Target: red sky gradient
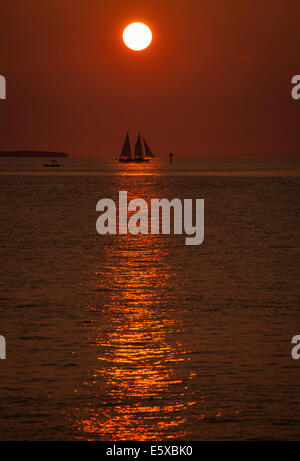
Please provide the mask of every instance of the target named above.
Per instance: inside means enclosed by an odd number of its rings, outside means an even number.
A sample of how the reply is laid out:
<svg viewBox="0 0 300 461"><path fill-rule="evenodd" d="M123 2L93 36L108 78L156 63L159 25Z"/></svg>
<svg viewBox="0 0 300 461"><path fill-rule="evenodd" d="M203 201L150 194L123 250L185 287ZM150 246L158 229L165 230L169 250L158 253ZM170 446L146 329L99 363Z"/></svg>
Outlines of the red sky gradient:
<svg viewBox="0 0 300 461"><path fill-rule="evenodd" d="M171 151L182 157L300 157L300 102L290 98L292 75L300 74L299 43L300 4L299 0L84 0L0 0L0 73L7 78L7 101L0 101L0 149L50 149L67 152L73 157L114 157L119 154L127 129L135 136L140 129L154 151L164 155ZM137 20L144 22L153 30L153 43L145 52L134 52L125 47L122 41L123 28L129 23Z"/></svg>

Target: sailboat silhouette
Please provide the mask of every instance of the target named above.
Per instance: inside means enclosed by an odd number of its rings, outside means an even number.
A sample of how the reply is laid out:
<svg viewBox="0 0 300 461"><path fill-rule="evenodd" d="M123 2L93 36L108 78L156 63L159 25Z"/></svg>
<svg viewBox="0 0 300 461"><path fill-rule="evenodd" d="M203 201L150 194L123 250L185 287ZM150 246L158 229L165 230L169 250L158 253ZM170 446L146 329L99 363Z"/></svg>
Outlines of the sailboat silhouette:
<svg viewBox="0 0 300 461"><path fill-rule="evenodd" d="M121 153L119 158L119 162L125 162L123 163L132 162L138 163L143 162L149 162L149 159L146 157L154 157L154 156L144 138L141 137L140 132L135 145L134 156L132 156L131 148L130 144L129 133L127 133L125 139ZM142 148L144 144L144 149Z"/></svg>

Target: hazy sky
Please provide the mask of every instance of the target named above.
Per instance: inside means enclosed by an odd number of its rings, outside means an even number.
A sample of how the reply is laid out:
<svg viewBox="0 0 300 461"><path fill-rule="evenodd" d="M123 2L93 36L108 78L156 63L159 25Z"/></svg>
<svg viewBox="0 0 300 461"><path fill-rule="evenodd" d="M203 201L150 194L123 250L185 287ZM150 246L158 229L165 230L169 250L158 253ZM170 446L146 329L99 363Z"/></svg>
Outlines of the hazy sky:
<svg viewBox="0 0 300 461"><path fill-rule="evenodd" d="M166 155L170 150L179 156L219 157L245 157L300 156L300 101L295 101L290 97L292 75L300 74L300 0L0 0L0 73L7 78L7 101L0 101L0 149L37 149L65 151L74 156L115 157L119 152L127 129L135 136L140 129L154 151ZM125 26L136 19L148 24L153 33L153 44L145 51L138 53L127 49L122 42L122 33Z"/></svg>

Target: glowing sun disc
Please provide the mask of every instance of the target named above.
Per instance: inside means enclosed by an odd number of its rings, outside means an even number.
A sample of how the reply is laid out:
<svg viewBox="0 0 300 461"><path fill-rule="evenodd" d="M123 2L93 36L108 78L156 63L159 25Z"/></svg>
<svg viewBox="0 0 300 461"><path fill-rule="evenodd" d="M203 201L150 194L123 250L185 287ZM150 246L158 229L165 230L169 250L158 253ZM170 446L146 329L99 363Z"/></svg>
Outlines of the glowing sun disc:
<svg viewBox="0 0 300 461"><path fill-rule="evenodd" d="M126 46L131 49L137 51L143 50L149 46L152 40L152 32L148 26L140 22L132 23L126 27L123 33L123 40Z"/></svg>

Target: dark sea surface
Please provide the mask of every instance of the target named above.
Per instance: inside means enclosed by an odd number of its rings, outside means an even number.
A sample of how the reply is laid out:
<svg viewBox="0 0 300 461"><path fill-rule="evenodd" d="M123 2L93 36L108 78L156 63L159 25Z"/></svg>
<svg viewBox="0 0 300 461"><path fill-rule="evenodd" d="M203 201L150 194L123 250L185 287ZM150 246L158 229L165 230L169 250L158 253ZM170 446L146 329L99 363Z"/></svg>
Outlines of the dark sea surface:
<svg viewBox="0 0 300 461"><path fill-rule="evenodd" d="M300 362L291 358L291 338L300 333L299 299L300 163L285 161L177 161L171 167L167 162L157 161L144 165L74 159L60 159L61 169L43 169L44 159L0 159L1 223L0 334L6 337L8 359L0 361L0 440L213 440L300 439ZM119 190L127 190L129 198L182 198L205 198L205 240L202 246L186 246L184 235L132 235L100 236L96 231L96 202L102 198L113 198L117 203Z"/></svg>

